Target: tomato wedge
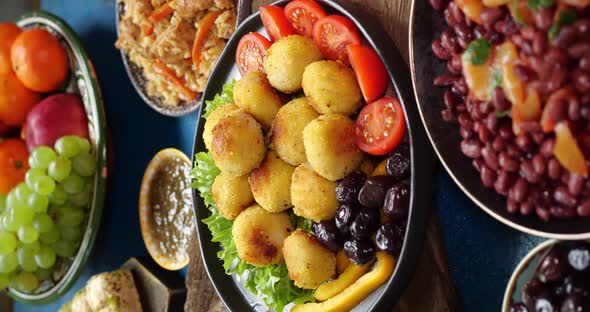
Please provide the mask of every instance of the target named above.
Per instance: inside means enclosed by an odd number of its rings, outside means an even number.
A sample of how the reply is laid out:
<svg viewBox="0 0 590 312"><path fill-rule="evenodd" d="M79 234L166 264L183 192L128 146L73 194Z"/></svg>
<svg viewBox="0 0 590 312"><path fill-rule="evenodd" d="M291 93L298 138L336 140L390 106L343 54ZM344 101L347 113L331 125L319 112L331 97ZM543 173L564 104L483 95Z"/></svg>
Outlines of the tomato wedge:
<svg viewBox="0 0 590 312"><path fill-rule="evenodd" d="M297 33L295 31L285 16L284 11L282 7L274 6L261 6L259 10L261 19L269 36L271 41L275 42L284 37L295 34Z"/></svg>
<svg viewBox="0 0 590 312"><path fill-rule="evenodd" d="M297 33L305 36L312 37L314 24L320 19L326 16L326 13L318 3L312 0L295 0L285 6L284 13L287 19Z"/></svg>
<svg viewBox="0 0 590 312"><path fill-rule="evenodd" d="M347 51L348 57L354 70L366 103L371 103L383 95L387 86L387 73L384 65L379 56L372 48L361 45L347 45Z"/></svg>
<svg viewBox="0 0 590 312"><path fill-rule="evenodd" d="M397 146L401 141L405 132L405 121L403 109L398 100L390 97L386 96L364 107L357 118L355 132L356 144L362 150L373 155L383 155L389 152Z"/></svg>
<svg viewBox="0 0 590 312"><path fill-rule="evenodd" d="M358 31L351 20L343 16L335 15L331 15L321 19L314 25L313 34L313 38L323 55L330 60L338 60L347 65L350 64L346 48L349 44L359 45L361 41Z"/></svg>
<svg viewBox="0 0 590 312"><path fill-rule="evenodd" d="M236 61L239 70L242 76L253 70L259 70L264 71L263 64L267 49L271 46L271 42L267 38L256 32L250 32L242 37L238 45L236 53Z"/></svg>

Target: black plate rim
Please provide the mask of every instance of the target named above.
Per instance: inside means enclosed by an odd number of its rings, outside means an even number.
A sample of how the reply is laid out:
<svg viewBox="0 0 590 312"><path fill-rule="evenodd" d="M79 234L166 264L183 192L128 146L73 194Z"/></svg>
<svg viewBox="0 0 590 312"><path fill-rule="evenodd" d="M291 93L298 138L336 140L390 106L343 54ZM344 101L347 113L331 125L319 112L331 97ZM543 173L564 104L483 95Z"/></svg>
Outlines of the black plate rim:
<svg viewBox="0 0 590 312"><path fill-rule="evenodd" d="M408 130L412 157L412 175L411 179L412 195L410 202L410 211L404 244L394 272L387 282L384 290L371 307L370 311L380 311L391 308L397 301L407 286L416 268L418 258L422 250L426 229L433 204L435 159L429 144L427 144L426 133L421 122L418 121L419 115L415 105L409 69L392 41L375 18L356 8L354 16L350 13L351 9L340 3L330 0L316 0L325 7L351 19L369 44L373 46L383 60L396 93L405 110ZM201 255L208 275L217 293L230 311L246 311L252 308L242 295L231 276L226 275L216 254L219 249L219 244L210 241L211 235L206 225L200 221L209 215L209 210L198 208L204 206L197 190L193 189L193 198ZM194 164L194 155L203 150L201 136L203 124L201 117L203 110L203 102L218 93L226 77L227 67L233 66L234 62L230 64L222 62L228 57L233 57L233 52L239 40L239 36L232 36L213 71L200 100L192 158ZM257 12L247 18L236 30L236 35L247 30L248 25L259 17ZM279 0L272 5L284 6L290 0ZM420 196L415 196L416 190L420 190Z"/></svg>
<svg viewBox="0 0 590 312"><path fill-rule="evenodd" d="M427 136L432 146L437 157L451 178L464 194L468 197L480 208L496 220L512 228L527 234L533 235L549 239L566 240L585 240L590 239L590 232L571 234L565 234L539 230L534 229L517 223L507 219L479 200L477 196L470 192L461 180L450 168L446 159L442 156L437 143L432 137L431 130L425 116L416 85L417 85L416 68L416 62L414 46L414 29L416 13L416 4L418 0L412 1L410 14L408 43L409 51L410 65L414 95L422 123L425 127Z"/></svg>

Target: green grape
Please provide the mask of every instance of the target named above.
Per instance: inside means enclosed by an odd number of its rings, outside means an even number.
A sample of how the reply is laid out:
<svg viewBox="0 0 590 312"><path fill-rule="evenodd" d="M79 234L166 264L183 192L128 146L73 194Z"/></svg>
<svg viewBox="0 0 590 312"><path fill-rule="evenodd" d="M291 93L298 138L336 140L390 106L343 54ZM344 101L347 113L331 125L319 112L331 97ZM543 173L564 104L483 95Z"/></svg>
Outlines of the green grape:
<svg viewBox="0 0 590 312"><path fill-rule="evenodd" d="M33 192L24 182L22 182L16 186L15 193L16 197L20 203L26 203L29 196L34 193Z"/></svg>
<svg viewBox="0 0 590 312"><path fill-rule="evenodd" d="M12 215L11 214L7 214L2 216L2 226L6 232L7 231L14 233L17 231L19 226L14 221L14 219Z"/></svg>
<svg viewBox="0 0 590 312"><path fill-rule="evenodd" d="M36 182L38 177L44 176L46 175L44 170L36 168L32 168L27 171L27 172L25 176L25 181L27 185L29 188L34 190L34 182Z"/></svg>
<svg viewBox="0 0 590 312"><path fill-rule="evenodd" d="M35 212L31 209L27 207L23 208L15 209L11 210L11 217L12 219L10 221L15 223L12 225L16 225L18 227L26 225L30 225L32 221L34 218Z"/></svg>
<svg viewBox="0 0 590 312"><path fill-rule="evenodd" d="M19 244L19 248L27 249L28 250L33 253L37 253L40 250L41 246L40 242L38 241L37 241L28 244L22 243Z"/></svg>
<svg viewBox="0 0 590 312"><path fill-rule="evenodd" d="M7 274L0 274L0 291L5 289L9 286L10 282L10 276Z"/></svg>
<svg viewBox="0 0 590 312"><path fill-rule="evenodd" d="M26 272L21 272L15 276L11 283L11 287L19 291L28 293L33 291L39 287L39 281L36 275L32 273Z"/></svg>
<svg viewBox="0 0 590 312"><path fill-rule="evenodd" d="M75 156L79 153L81 149L78 140L76 136L64 136L56 141L55 145L55 149L59 154L59 155L64 157L71 158Z"/></svg>
<svg viewBox="0 0 590 312"><path fill-rule="evenodd" d="M86 188L81 192L77 194L71 195L70 200L70 202L76 206L81 207L87 207L90 202L92 193L91 189L88 187L84 187ZM87 186L90 186L90 184L87 184Z"/></svg>
<svg viewBox="0 0 590 312"><path fill-rule="evenodd" d="M33 228L42 234L45 233L49 232L54 226L54 224L52 220L47 214L43 213L38 213L33 220L32 223Z"/></svg>
<svg viewBox="0 0 590 312"><path fill-rule="evenodd" d="M54 192L48 195L49 200L51 203L61 205L66 203L69 195L66 193L61 184L57 184L54 190Z"/></svg>
<svg viewBox="0 0 590 312"><path fill-rule="evenodd" d="M14 252L16 248L17 244L17 240L16 236L12 233L8 232L0 232L0 254L6 254Z"/></svg>
<svg viewBox="0 0 590 312"><path fill-rule="evenodd" d="M8 196L1 194L0 195L0 213L4 211L5 210L7 205L6 204L6 197Z"/></svg>
<svg viewBox="0 0 590 312"><path fill-rule="evenodd" d="M59 157L50 163L48 167L48 175L55 180L59 182L63 181L66 177L70 175L72 168L72 162L68 159L63 157Z"/></svg>
<svg viewBox="0 0 590 312"><path fill-rule="evenodd" d="M44 213L47 211L49 204L49 200L48 196L42 195L35 193L34 193L28 198L28 202L27 200L29 206L34 212L39 213Z"/></svg>
<svg viewBox="0 0 590 312"><path fill-rule="evenodd" d="M52 268L56 261L56 253L51 248L47 246L43 246L39 252L34 255L34 259L37 265L43 269L47 269Z"/></svg>
<svg viewBox="0 0 590 312"><path fill-rule="evenodd" d="M44 175L45 176L40 176L35 179L37 180L33 182L33 187L32 189L37 193L43 195L47 195L53 192L55 188L55 181L49 177Z"/></svg>
<svg viewBox="0 0 590 312"><path fill-rule="evenodd" d="M56 242L61 238L61 234L59 229L57 228L59 227L54 226L53 229L46 233L40 236L40 240L43 244L48 245L50 245Z"/></svg>
<svg viewBox="0 0 590 312"><path fill-rule="evenodd" d="M16 189L13 188L7 195L6 198L6 207L10 209L12 209L21 205L21 203L18 198L16 194Z"/></svg>
<svg viewBox="0 0 590 312"><path fill-rule="evenodd" d="M61 226L75 226L79 225L83 222L85 217L84 212L80 209L69 207L67 206L60 209L58 215L57 219L57 223Z"/></svg>
<svg viewBox="0 0 590 312"><path fill-rule="evenodd" d="M96 159L91 154L87 153L81 153L72 159L72 166L75 172L81 176L86 177L93 175L96 169Z"/></svg>
<svg viewBox="0 0 590 312"><path fill-rule="evenodd" d="M74 247L72 243L64 240L60 240L52 244L52 247L55 252L58 256L66 258L70 258L74 256L75 251Z"/></svg>
<svg viewBox="0 0 590 312"><path fill-rule="evenodd" d="M65 226L60 228L61 238L68 241L72 242L76 242L81 241L82 235L83 235L81 226Z"/></svg>
<svg viewBox="0 0 590 312"><path fill-rule="evenodd" d="M13 252L8 254L0 255L0 273L2 273L7 274L12 272L15 271L18 266L18 259L15 252Z"/></svg>
<svg viewBox="0 0 590 312"><path fill-rule="evenodd" d="M49 269L47 269L39 268L37 272L36 273L37 278L42 281L49 280L51 279L53 272L53 270Z"/></svg>
<svg viewBox="0 0 590 312"><path fill-rule="evenodd" d="M54 150L46 146L40 146L34 150L31 154L29 158L29 164L31 168L47 169L50 163L57 158L57 156Z"/></svg>
<svg viewBox="0 0 590 312"><path fill-rule="evenodd" d="M89 153L91 150L91 144L88 139L79 137L76 137L77 139L80 150L83 153Z"/></svg>
<svg viewBox="0 0 590 312"><path fill-rule="evenodd" d="M38 265L35 258L35 253L28 249L23 248L19 248L16 252L19 264L22 270L26 272L32 272L30 273L37 271L39 266Z"/></svg>
<svg viewBox="0 0 590 312"><path fill-rule="evenodd" d="M17 235L20 241L26 244L29 244L34 242L38 240L39 238L39 232L32 227L34 226L28 225L23 225L25 226L21 226L18 230Z"/></svg>
<svg viewBox="0 0 590 312"><path fill-rule="evenodd" d="M85 184L85 180L83 178L76 174L71 174L70 176L65 179L62 183L62 185L65 191L69 194L76 194L82 192L84 189Z"/></svg>

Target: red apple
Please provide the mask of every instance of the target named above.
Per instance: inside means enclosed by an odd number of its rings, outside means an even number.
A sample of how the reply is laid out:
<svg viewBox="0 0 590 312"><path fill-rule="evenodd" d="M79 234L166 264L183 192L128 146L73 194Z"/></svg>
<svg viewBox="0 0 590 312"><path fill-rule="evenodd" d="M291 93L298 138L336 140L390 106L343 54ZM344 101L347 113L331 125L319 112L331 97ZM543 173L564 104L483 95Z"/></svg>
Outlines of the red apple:
<svg viewBox="0 0 590 312"><path fill-rule="evenodd" d="M25 138L29 151L33 150L37 147L43 145L53 147L56 140L63 136L70 135L76 135L84 138L88 138L88 122L81 98L77 95L73 94L56 94L46 98L40 102L29 112L26 122L26 131Z"/></svg>

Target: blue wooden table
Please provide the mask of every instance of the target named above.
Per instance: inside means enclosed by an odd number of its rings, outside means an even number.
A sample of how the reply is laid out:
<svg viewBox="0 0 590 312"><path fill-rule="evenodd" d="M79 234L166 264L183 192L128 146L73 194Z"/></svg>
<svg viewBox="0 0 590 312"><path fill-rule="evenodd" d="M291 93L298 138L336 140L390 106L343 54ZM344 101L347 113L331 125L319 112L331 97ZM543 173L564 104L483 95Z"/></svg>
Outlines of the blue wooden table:
<svg viewBox="0 0 590 312"><path fill-rule="evenodd" d="M136 93L126 75L119 52L113 47L116 39L115 20L115 0L51 0L42 2L42 8L63 18L79 34L94 64L102 88L114 151L114 168L112 185L105 211L102 226L94 251L81 277L65 297L51 305L34 307L20 304L15 305L15 311L55 312L80 289L92 275L117 268L132 256L148 254L141 237L138 215L138 197L142 175L149 161L157 151L167 147L177 147L190 157L196 121L196 114L180 118L169 118L158 114L147 106ZM492 312L499 311L505 287L513 269L526 252L542 240L510 229L491 218L473 204L458 188L440 167L436 176L437 193L434 201L440 217L451 273L463 300L465 311Z"/></svg>

